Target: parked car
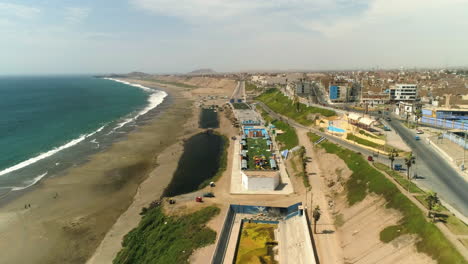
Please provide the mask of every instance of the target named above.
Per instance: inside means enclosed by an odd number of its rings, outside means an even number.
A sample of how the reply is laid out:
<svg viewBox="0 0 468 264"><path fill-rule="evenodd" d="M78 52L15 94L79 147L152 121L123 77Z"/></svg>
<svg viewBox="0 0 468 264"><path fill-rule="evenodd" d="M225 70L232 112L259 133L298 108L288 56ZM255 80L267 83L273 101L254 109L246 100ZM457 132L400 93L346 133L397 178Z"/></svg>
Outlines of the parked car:
<svg viewBox="0 0 468 264"><path fill-rule="evenodd" d="M402 170L403 169L402 164L394 164L394 169L398 171L398 170Z"/></svg>
<svg viewBox="0 0 468 264"><path fill-rule="evenodd" d="M420 137L416 135L415 138L415 140L419 141L420 139Z"/></svg>
<svg viewBox="0 0 468 264"><path fill-rule="evenodd" d="M422 130L418 129L416 130L416 134L423 134L424 132Z"/></svg>
<svg viewBox="0 0 468 264"><path fill-rule="evenodd" d="M389 127L385 126L384 125L384 129L383 127L384 131L391 131L391 129Z"/></svg>
<svg viewBox="0 0 468 264"><path fill-rule="evenodd" d="M385 120L387 121L391 121L391 118L390 117L386 117Z"/></svg>
<svg viewBox="0 0 468 264"><path fill-rule="evenodd" d="M374 160L372 156L368 156L367 160L373 162L371 161L375 161Z"/></svg>
<svg viewBox="0 0 468 264"><path fill-rule="evenodd" d="M206 192L208 193L204 193L203 196L204 197L208 197L211 198L216 196L211 192Z"/></svg>

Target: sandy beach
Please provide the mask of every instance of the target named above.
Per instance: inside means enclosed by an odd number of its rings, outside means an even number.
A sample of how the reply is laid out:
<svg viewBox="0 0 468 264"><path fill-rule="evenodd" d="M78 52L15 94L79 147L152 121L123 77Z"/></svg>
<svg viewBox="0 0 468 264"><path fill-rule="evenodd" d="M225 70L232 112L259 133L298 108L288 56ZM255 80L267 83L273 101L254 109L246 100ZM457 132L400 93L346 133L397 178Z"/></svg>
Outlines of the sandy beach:
<svg viewBox="0 0 468 264"><path fill-rule="evenodd" d="M89 157L89 161L82 165L68 169L62 176L47 178L0 208L0 247L5 253L0 258L0 263L85 263L98 246L105 235L121 214L130 206L140 184L151 173L154 183L151 188L155 196L161 193L172 177L172 173L166 173L163 166L158 167L156 160L159 154L169 146L173 146L185 131L181 129L193 115L192 105L189 94L182 88L166 87L164 89L170 96L171 104L159 114L134 131L128 134L127 138L116 143L106 150ZM146 83L148 86L161 87L157 84ZM180 148L174 147L175 152ZM154 171L155 167L161 170Z"/></svg>

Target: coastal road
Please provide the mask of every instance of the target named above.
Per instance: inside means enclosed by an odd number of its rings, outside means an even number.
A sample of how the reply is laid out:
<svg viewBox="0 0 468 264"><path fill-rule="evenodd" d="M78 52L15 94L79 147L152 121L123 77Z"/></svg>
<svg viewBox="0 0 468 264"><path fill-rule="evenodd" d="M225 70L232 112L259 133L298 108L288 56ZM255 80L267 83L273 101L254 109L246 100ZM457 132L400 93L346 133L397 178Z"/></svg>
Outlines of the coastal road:
<svg viewBox="0 0 468 264"><path fill-rule="evenodd" d="M244 102L245 102L245 81L238 81L238 83L231 97L231 99L234 99L234 102L237 102L239 98L240 99Z"/></svg>
<svg viewBox="0 0 468 264"><path fill-rule="evenodd" d="M427 189L437 192L441 199L457 210L466 217L468 216L468 183L457 171L426 142L423 140L415 141L415 133L406 128L399 120L395 119L391 122L387 122L401 137L413 151L413 153L416 157L416 163L413 171L416 171L418 175L425 178L416 180L416 183Z"/></svg>
<svg viewBox="0 0 468 264"><path fill-rule="evenodd" d="M360 146L330 135L326 133L322 132L317 129L305 126L293 120L279 114L273 111L267 106L261 102L257 103L274 118L282 120L292 126L300 128L305 129L318 135L325 138L331 142L338 144L341 146L356 152L361 152L364 156L374 156L375 161L378 162L389 165L389 160L387 156L383 155L379 155L376 153ZM399 159L401 160L401 158L394 160L396 164ZM377 154L377 158L373 155Z"/></svg>
<svg viewBox="0 0 468 264"><path fill-rule="evenodd" d="M424 179L413 180L414 182L424 188L437 192L439 196L445 204L454 209L450 210L460 218L466 219L468 212L468 184L448 162L428 146L421 141L414 141L414 134L404 127L400 122L395 120L390 122L392 127L402 138L411 149L416 157L416 164L412 166L412 171L416 171L418 175L424 177ZM262 102L258 102L269 114L275 118L283 120L293 126L309 130L320 136L324 137L328 140L341 146L356 152L360 152L365 156L376 154L369 150L319 131L319 130L302 125L293 120L278 114L270 109ZM389 160L387 156L380 155L374 160L389 165ZM403 164L403 156L395 160L394 164Z"/></svg>

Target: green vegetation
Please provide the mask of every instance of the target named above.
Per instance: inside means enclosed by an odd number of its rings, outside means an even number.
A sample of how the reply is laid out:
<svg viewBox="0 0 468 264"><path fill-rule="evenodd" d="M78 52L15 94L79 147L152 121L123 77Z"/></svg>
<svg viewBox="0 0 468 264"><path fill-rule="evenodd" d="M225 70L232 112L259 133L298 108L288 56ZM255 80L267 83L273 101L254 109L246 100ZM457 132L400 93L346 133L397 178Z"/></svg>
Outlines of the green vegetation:
<svg viewBox="0 0 468 264"><path fill-rule="evenodd" d="M301 148L297 151L293 153L293 157L291 160L291 164L293 168L296 173L295 176L298 177L302 178L304 186L307 188L311 186L306 171L306 164L307 158L305 154L305 149L302 145Z"/></svg>
<svg viewBox="0 0 468 264"><path fill-rule="evenodd" d="M246 91L253 91L259 89L256 85L250 82L245 82L245 87Z"/></svg>
<svg viewBox="0 0 468 264"><path fill-rule="evenodd" d="M273 124L277 128L283 131L284 133L276 137L276 141L280 146L278 147L286 149L291 149L298 145L299 143L297 135L295 129L287 124L279 120L275 119L272 118L261 106L257 105L257 111L261 114L262 118L266 121L267 125L269 123Z"/></svg>
<svg viewBox="0 0 468 264"><path fill-rule="evenodd" d="M129 232L124 238L121 250L113 261L114 264L147 263L188 263L188 259L194 250L208 245L214 243L217 233L204 225L213 217L219 213L220 209L216 207L212 206L204 208L194 213L178 217L168 216L164 215L161 206L147 210L139 224L138 227Z"/></svg>
<svg viewBox="0 0 468 264"><path fill-rule="evenodd" d="M446 225L451 231L453 233L457 235L468 235L468 227L466 224L456 217L452 215L449 215L447 219L447 221Z"/></svg>
<svg viewBox="0 0 468 264"><path fill-rule="evenodd" d="M340 213L341 214L336 215L335 218L334 223L337 227L341 227L345 224L344 215Z"/></svg>
<svg viewBox="0 0 468 264"><path fill-rule="evenodd" d="M403 194L399 190L397 187L380 172L374 168L359 154L349 150L340 147L328 141L325 141L320 145L329 153L335 154L342 159L353 173L346 183L347 197L348 204L352 205L363 200L369 192L382 196L386 201L386 207L398 210L403 216L398 225L385 228L381 233L380 237L383 242L389 242L400 235L407 234L412 234L417 235L421 238L416 244L418 251L429 255L440 263L466 263L464 259L460 254L433 223L428 222L424 213Z"/></svg>
<svg viewBox="0 0 468 264"><path fill-rule="evenodd" d="M409 188L410 193L420 193L420 194L424 193L424 191L420 189L417 185L410 181L408 181L407 177L401 174L396 171L392 170L387 166L381 163L375 163L374 166L378 169L383 171L390 175L393 178L403 187L407 190Z"/></svg>
<svg viewBox="0 0 468 264"><path fill-rule="evenodd" d="M251 169L256 169L255 160L256 155L258 157L264 156L268 163L268 165L263 167L268 169L270 168L269 161L272 154L269 150L269 148L267 145L267 140L263 138L247 138L246 141L247 141L248 159L248 168Z"/></svg>
<svg viewBox="0 0 468 264"><path fill-rule="evenodd" d="M313 133L308 133L309 138L312 142L313 143L317 142L317 141L322 137L318 135Z"/></svg>
<svg viewBox="0 0 468 264"><path fill-rule="evenodd" d="M227 168L228 160L228 151L230 143L229 139L224 135L215 132L213 133L217 134L222 137L223 142L223 146L222 155L220 158L219 162L220 162L218 171L217 172L211 179L208 179L203 182L199 185L199 189L201 189L207 186L208 186L211 181L215 182L219 180L219 179Z"/></svg>
<svg viewBox="0 0 468 264"><path fill-rule="evenodd" d="M379 139L379 138L378 136L371 133L369 133L364 130L359 130L359 132L361 135L365 135L365 136L374 138Z"/></svg>
<svg viewBox="0 0 468 264"><path fill-rule="evenodd" d="M279 145L280 150L281 149L291 149L298 145L298 138L295 129L287 124L281 121L277 120L273 120L271 123L278 129L282 130L285 133L276 136L276 141Z"/></svg>
<svg viewBox="0 0 468 264"><path fill-rule="evenodd" d="M173 81L168 81L156 79L152 80L154 81L163 84L176 86L186 88L197 88L197 86L187 84Z"/></svg>
<svg viewBox="0 0 468 264"><path fill-rule="evenodd" d="M287 97L282 94L279 90L273 88L268 90L256 98L265 104L274 111L278 113L293 119L301 124L309 126L315 122L311 119L310 115L314 115L319 114L328 117L336 115L335 111L317 107L309 107L299 102L297 106L293 106L293 102Z"/></svg>
<svg viewBox="0 0 468 264"><path fill-rule="evenodd" d="M250 107L245 103L232 103L232 104L235 110L236 109L250 109Z"/></svg>
<svg viewBox="0 0 468 264"><path fill-rule="evenodd" d="M378 149L383 147L384 146L373 142L356 136L350 133L348 133L346 138L349 140L353 141L361 145L367 146L370 147L377 149Z"/></svg>
<svg viewBox="0 0 468 264"><path fill-rule="evenodd" d="M268 264L274 264L278 262L274 260L274 253L272 249L276 243L274 239L274 231L278 225L273 224L253 223L244 222L242 227L240 240L235 262L237 264L255 264L259 263Z"/></svg>

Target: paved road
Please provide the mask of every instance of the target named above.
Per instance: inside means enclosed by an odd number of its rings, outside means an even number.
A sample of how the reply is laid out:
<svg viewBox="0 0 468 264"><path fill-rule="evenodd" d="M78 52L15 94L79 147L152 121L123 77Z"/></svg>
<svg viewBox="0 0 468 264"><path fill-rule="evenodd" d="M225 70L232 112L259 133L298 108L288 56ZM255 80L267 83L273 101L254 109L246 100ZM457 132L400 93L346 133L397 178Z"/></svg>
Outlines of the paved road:
<svg viewBox="0 0 468 264"><path fill-rule="evenodd" d="M232 100L233 98L236 103L240 98L244 103L245 101L245 81L239 81L231 97Z"/></svg>
<svg viewBox="0 0 468 264"><path fill-rule="evenodd" d="M421 141L414 141L414 134L407 129L398 121L394 119L391 123L392 128L396 131L413 151L414 154L417 158L416 165L413 165L412 170L417 172L418 175L426 178L415 180L415 183L427 189L435 191L443 201L455 209L466 218L468 215L468 184L453 168L453 167L428 146ZM316 129L307 127L280 115L270 109L262 103L258 103L272 116L279 119L283 119L291 125L306 129L319 135L326 138L330 141L349 149L361 153L365 156L376 154L371 151L354 144L348 142L321 132ZM388 157L382 155L374 160L385 164L389 163ZM401 156L399 159L395 160L395 164L403 164Z"/></svg>
<svg viewBox="0 0 468 264"><path fill-rule="evenodd" d="M416 161L415 170L419 176L425 177L425 179L418 179L417 181L421 186L434 191L447 203L456 209L466 217L468 214L468 184L451 165L425 142L423 140L417 141L414 138L415 134L404 126L399 120L393 119L393 121L388 123L402 138L413 151L413 153L416 157Z"/></svg>

